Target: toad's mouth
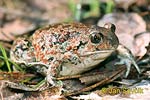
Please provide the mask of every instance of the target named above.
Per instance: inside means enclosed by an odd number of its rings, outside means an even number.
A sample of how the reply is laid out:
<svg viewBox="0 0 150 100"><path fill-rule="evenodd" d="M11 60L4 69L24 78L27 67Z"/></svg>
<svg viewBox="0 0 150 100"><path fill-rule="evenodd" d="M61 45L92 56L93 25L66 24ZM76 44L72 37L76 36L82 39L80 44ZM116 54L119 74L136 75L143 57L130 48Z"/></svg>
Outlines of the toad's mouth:
<svg viewBox="0 0 150 100"><path fill-rule="evenodd" d="M80 53L80 57L90 57L94 60L101 60L106 58L114 51L116 51L114 49L110 49L108 50L104 50L96 51L90 52L92 51L88 52L85 52L81 54Z"/></svg>

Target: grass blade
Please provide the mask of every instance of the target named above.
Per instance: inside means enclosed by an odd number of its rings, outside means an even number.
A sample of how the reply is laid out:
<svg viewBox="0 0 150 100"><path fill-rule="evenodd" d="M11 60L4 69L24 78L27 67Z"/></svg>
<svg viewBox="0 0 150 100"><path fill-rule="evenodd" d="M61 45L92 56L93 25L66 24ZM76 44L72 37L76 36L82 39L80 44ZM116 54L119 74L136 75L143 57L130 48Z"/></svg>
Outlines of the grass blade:
<svg viewBox="0 0 150 100"><path fill-rule="evenodd" d="M16 69L17 69L22 72L24 72L24 70L20 67L19 66L19 65L12 61L8 58L7 58L8 61L14 65ZM0 55L0 59L6 60L6 59L6 58L5 58L1 56Z"/></svg>
<svg viewBox="0 0 150 100"><path fill-rule="evenodd" d="M4 58L6 59L4 59L5 61L9 72L12 72L9 61L8 60L7 54L5 50L1 44L0 45L0 49Z"/></svg>

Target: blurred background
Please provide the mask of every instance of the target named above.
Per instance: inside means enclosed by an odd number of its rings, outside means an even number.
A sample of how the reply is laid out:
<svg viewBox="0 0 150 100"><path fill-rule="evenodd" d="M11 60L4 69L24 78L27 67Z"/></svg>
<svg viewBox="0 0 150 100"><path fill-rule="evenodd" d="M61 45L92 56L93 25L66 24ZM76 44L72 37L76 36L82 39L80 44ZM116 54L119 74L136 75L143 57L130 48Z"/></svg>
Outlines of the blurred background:
<svg viewBox="0 0 150 100"><path fill-rule="evenodd" d="M125 44L133 53L135 55L141 56L144 51L142 51L138 50L140 44L141 47L141 42L139 43L138 44L135 40L135 36L137 36L136 40L142 37L142 39L149 36L149 33L146 32L150 30L150 1L148 0L0 0L0 40L4 46L8 49L12 46L9 43L13 41L16 37L21 36L25 34L29 35L33 33L35 30L48 24L64 22L69 22L76 21L88 24L96 24L100 26L104 26L102 25L107 22L111 22L116 25L117 28L116 33L119 38L120 42ZM126 41L125 38L128 38L129 41ZM138 35L136 34L143 33L142 35ZM145 46L149 40L145 39L147 40ZM5 43L2 42L5 41Z"/></svg>

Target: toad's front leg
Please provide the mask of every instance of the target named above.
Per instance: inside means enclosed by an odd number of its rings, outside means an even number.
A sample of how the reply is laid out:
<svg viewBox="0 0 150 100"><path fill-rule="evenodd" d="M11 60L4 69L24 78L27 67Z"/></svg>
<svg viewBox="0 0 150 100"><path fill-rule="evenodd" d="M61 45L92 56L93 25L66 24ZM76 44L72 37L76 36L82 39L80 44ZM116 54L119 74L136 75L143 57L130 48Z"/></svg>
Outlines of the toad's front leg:
<svg viewBox="0 0 150 100"><path fill-rule="evenodd" d="M115 63L118 64L125 64L127 66L127 70L125 76L125 78L128 76L131 68L132 63L134 67L135 67L139 74L141 74L141 70L140 69L136 63L136 62L133 55L132 54L130 50L121 44L120 44L117 49L118 55L119 60L120 58L120 62Z"/></svg>

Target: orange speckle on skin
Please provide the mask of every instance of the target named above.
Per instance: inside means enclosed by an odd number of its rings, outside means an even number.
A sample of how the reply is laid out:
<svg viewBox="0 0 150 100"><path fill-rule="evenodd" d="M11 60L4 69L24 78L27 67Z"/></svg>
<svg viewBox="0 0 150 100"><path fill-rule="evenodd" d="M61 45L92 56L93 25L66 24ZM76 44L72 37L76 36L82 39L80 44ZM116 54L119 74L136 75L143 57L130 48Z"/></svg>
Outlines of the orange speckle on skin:
<svg viewBox="0 0 150 100"><path fill-rule="evenodd" d="M47 64L46 63L49 61L46 59L41 59L43 63Z"/></svg>
<svg viewBox="0 0 150 100"><path fill-rule="evenodd" d="M68 54L64 55L64 59L67 59L71 57L71 55L66 55Z"/></svg>
<svg viewBox="0 0 150 100"><path fill-rule="evenodd" d="M65 48L67 49L65 50L70 51L72 48L72 46L69 46Z"/></svg>
<svg viewBox="0 0 150 100"><path fill-rule="evenodd" d="M50 50L52 51L49 53L54 55L58 53L54 50Z"/></svg>
<svg viewBox="0 0 150 100"><path fill-rule="evenodd" d="M40 46L38 45L33 46L35 47L35 50L40 50Z"/></svg>

